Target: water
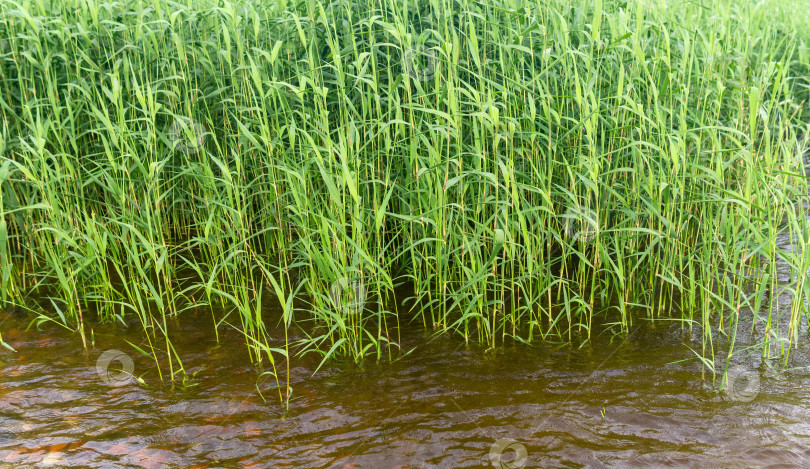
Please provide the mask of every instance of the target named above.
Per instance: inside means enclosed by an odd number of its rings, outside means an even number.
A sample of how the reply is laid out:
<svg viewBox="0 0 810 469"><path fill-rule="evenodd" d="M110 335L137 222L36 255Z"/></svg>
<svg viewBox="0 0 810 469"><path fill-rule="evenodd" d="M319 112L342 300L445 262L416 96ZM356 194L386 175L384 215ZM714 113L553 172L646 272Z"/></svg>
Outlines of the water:
<svg viewBox="0 0 810 469"><path fill-rule="evenodd" d="M205 316L189 316L176 324L172 339L190 373L196 373L192 386L159 386L154 364L123 341L144 343L138 328L95 334L95 347L85 353L78 336L53 327L26 331L24 320L3 312L0 331L18 353L0 352L0 464L12 466L162 467L167 464L188 467L327 467L350 468L492 467L493 459L502 468L525 462L524 467L810 467L810 372L762 365L750 372L761 381L749 394L732 395L712 389L711 374L704 374L698 361L675 363L691 356L685 344L694 345L694 334L673 323L638 321L629 335L596 337L591 345L580 348L566 344L519 345L488 351L451 336L431 341L417 328L403 330L402 346L416 349L398 362L369 363L362 371L348 364L330 363L311 376L319 361L315 355L292 361L293 402L287 415L267 382L259 382L267 403L256 392L256 372L249 364L244 344L237 333L224 333L218 348ZM96 362L106 350L120 350L133 359L133 372L152 386L148 388L133 382L112 387L97 374Z"/></svg>

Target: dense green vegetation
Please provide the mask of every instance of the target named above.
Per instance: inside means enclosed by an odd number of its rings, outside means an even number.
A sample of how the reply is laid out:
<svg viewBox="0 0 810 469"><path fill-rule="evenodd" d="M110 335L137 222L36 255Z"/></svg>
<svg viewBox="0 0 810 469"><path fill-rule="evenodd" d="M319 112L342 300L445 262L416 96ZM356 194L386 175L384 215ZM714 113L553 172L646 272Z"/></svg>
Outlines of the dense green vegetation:
<svg viewBox="0 0 810 469"><path fill-rule="evenodd" d="M801 152L810 117L810 19L800 0L661 1L403 1L301 2L6 0L0 5L0 211L0 298L7 308L27 309L38 321L54 321L90 340L90 321L140 323L163 380L183 372L182 351L172 348L172 318L192 308L209 308L211 320L199 326L242 330L253 361L275 365L292 353L312 352L355 360L397 356L397 324L417 319L429 330L455 332L465 339L496 348L505 341L582 340L600 332L592 319L599 316L615 332L627 332L643 318L672 318L703 334L697 352L711 370L723 373L736 336L751 330L736 324L742 310L795 344L810 290L810 236L803 202L807 191ZM713 338L719 330L732 340L716 361ZM268 300L283 305L282 321L262 310ZM791 294L788 310L770 299L781 289ZM778 282L777 265L790 268L790 281ZM777 247L776 236L790 237L793 250ZM284 340L293 327L305 341Z"/></svg>

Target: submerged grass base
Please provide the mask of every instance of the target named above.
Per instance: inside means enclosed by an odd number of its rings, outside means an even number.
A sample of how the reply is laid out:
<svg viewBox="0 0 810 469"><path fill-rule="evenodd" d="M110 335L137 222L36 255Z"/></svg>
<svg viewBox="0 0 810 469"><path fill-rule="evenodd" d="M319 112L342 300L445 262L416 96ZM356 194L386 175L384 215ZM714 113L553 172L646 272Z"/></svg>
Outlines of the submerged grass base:
<svg viewBox="0 0 810 469"><path fill-rule="evenodd" d="M794 345L810 292L810 257L802 141L810 121L810 19L799 1L642 2L636 1L469 2L465 1L245 2L25 1L0 4L0 211L0 300L78 331L85 341L88 313L110 322L136 317L149 340L145 354L169 356L163 379L183 371L181 351L173 349L167 321L186 310L206 304L218 311L204 327L234 325L243 331L252 361L289 362L290 346L271 347L269 328L304 327L308 334L298 350L351 359L392 357L398 345L392 327L410 319L494 348L508 338L529 341L593 334L593 316L603 310L617 318L613 326L627 332L635 310L647 317L668 317L703 331L703 349L696 352L713 371L722 371L727 359L716 360L711 331L718 326L734 340L740 311L754 311L768 333L782 314L762 299L781 288L790 292L788 336ZM284 307L282 324L267 323L260 305L271 295ZM399 286L411 292L405 309L390 306ZM791 270L787 284L777 285L779 266ZM793 249L778 246L777 237L788 239ZM46 309L32 298L47 298Z"/></svg>

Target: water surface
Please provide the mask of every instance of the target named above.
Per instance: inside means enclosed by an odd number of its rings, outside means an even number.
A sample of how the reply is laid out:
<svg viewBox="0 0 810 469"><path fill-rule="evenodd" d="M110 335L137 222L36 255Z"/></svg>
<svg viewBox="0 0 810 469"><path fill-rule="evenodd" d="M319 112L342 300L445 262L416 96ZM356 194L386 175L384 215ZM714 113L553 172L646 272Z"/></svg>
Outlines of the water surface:
<svg viewBox="0 0 810 469"><path fill-rule="evenodd" d="M491 467L491 456L507 468L519 453L493 446L502 439L514 440L511 449L525 450L525 467L810 467L810 375L805 354L795 351L788 372L777 363L760 362L750 369L761 379L754 395L735 396L713 390L711 377L696 360L674 363L689 357L695 334L674 323L637 321L630 333L613 337L603 334L584 347L563 344L517 345L488 351L451 336L431 340L417 328L403 330L402 345L416 350L397 362L366 363L365 369L333 362L311 376L320 361L315 355L294 360L291 372L294 399L287 414L265 381L258 384L268 402L263 402L256 389L256 372L250 364L244 344L237 333L222 333L219 347L202 314L181 319L172 338L190 374L197 373L190 386L160 386L153 363L124 342L142 343L143 337L137 328L95 334L95 347L85 352L78 336L53 328L24 331L27 321L3 312L2 335L18 352L0 351L0 463L12 466L162 467L167 464L188 467L333 467L348 468ZM104 383L95 365L104 350L125 351L149 387L131 382L116 387Z"/></svg>

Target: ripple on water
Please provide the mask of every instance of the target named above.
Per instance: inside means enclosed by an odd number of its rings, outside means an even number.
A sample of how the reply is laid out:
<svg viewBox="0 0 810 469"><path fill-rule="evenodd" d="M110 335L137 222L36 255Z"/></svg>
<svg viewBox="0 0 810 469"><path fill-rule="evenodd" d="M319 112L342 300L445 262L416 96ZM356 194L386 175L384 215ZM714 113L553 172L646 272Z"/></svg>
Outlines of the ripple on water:
<svg viewBox="0 0 810 469"><path fill-rule="evenodd" d="M292 371L293 401L288 415L278 403L278 392L264 387L265 402L257 393L253 368L232 364L244 351L235 344L209 354L210 344L194 335L176 340L175 347L188 355L183 363L199 371L196 387L147 389L133 382L116 388L100 382L93 360L102 350L127 348L121 339L138 340L137 335L105 339L104 348L85 354L76 340L39 340L35 331L13 337L19 353L4 353L0 387L0 462L17 466L158 467L170 466L319 467L482 467L490 465L489 452L498 439L514 439L527 450L527 467L810 467L810 373L803 369L762 373L761 391L752 402L742 404L710 389L697 362L668 364L685 358L677 330L658 325L655 330L642 330L628 340L596 345L590 350L567 347L516 347L490 352L461 346L456 339L427 340L410 337L417 350L399 363L369 364L365 371L331 364L313 377L318 360L301 359ZM149 363L134 354L136 372L154 386L159 384ZM803 354L794 359L808 361Z"/></svg>

